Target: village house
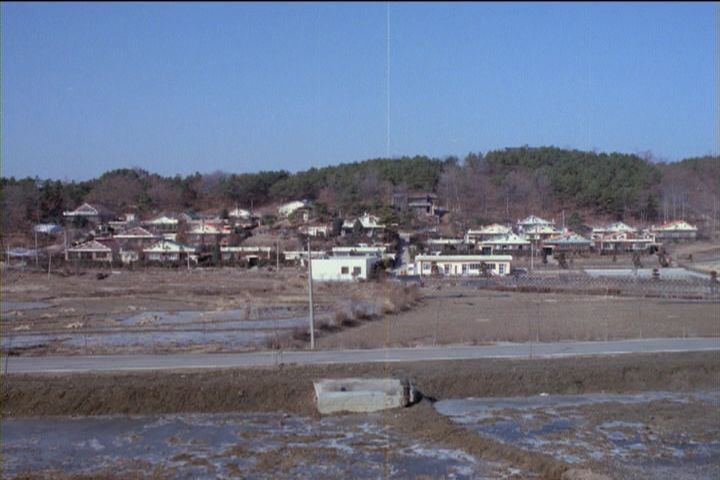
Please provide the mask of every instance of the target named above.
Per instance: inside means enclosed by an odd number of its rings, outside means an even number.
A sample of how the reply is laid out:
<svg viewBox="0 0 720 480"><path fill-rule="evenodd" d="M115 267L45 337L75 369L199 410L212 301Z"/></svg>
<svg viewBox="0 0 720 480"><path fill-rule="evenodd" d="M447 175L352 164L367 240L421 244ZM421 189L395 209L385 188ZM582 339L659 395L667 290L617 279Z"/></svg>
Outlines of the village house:
<svg viewBox="0 0 720 480"><path fill-rule="evenodd" d="M201 221L191 226L189 230L185 234L185 243L198 247L217 245L223 236L227 235L231 232L223 225Z"/></svg>
<svg viewBox="0 0 720 480"><path fill-rule="evenodd" d="M596 227L592 229L592 239L598 238L598 239L606 235L611 234L622 232L636 233L638 230L622 222L616 222L614 223L600 227Z"/></svg>
<svg viewBox="0 0 720 480"><path fill-rule="evenodd" d="M536 245L548 239L562 235L564 232L561 231L550 225L545 225L537 224L539 225L526 226L520 234Z"/></svg>
<svg viewBox="0 0 720 480"><path fill-rule="evenodd" d="M148 261L171 262L179 262L189 260L197 261L198 249L192 246L165 239L163 239L151 246L143 249L143 258Z"/></svg>
<svg viewBox="0 0 720 480"><path fill-rule="evenodd" d="M516 253L525 251L529 251L531 242L523 237L520 236L513 233L509 233L504 236L490 239L478 243L478 249L484 254L493 254L509 252Z"/></svg>
<svg viewBox="0 0 720 480"><path fill-rule="evenodd" d="M436 275L453 276L482 276L484 273L490 275L506 275L510 273L511 269L512 255L417 255L415 258L415 273L422 276Z"/></svg>
<svg viewBox="0 0 720 480"><path fill-rule="evenodd" d="M229 218L247 220L251 219L253 216L251 212L245 209L237 208L236 208L227 213Z"/></svg>
<svg viewBox="0 0 720 480"><path fill-rule="evenodd" d="M343 236L352 234L354 230L356 221L359 221L362 228L362 234L370 237L374 237L385 231L385 225L379 223L379 219L377 216L366 213L354 220L344 220L341 231Z"/></svg>
<svg viewBox="0 0 720 480"><path fill-rule="evenodd" d="M113 234L122 232L131 228L135 227L138 223L137 216L133 213L127 213L122 215L117 219L112 220L108 221L108 228Z"/></svg>
<svg viewBox="0 0 720 480"><path fill-rule="evenodd" d="M632 231L621 231L611 232L598 237L594 234L593 243L594 249L601 254L617 253L638 252L648 251L651 246L656 242L652 236L645 236Z"/></svg>
<svg viewBox="0 0 720 480"><path fill-rule="evenodd" d="M331 231L331 227L327 224L306 224L308 225L303 225L297 230L303 234L312 237L319 237L324 238L328 238Z"/></svg>
<svg viewBox="0 0 720 480"><path fill-rule="evenodd" d="M279 216L286 218L294 213L299 210L307 207L309 203L307 200L302 200L298 201L295 201L284 204L278 207L277 210Z"/></svg>
<svg viewBox="0 0 720 480"><path fill-rule="evenodd" d="M432 193L393 193L391 200L391 205L401 211L412 210L415 214L419 214L433 216L437 214L437 207L436 207L438 196Z"/></svg>
<svg viewBox="0 0 720 480"><path fill-rule="evenodd" d="M153 233L164 236L165 238L169 238L168 235L174 237L178 229L179 223L178 218L164 215L142 222L141 225Z"/></svg>
<svg viewBox="0 0 720 480"><path fill-rule="evenodd" d="M543 254L553 255L557 252L584 252L590 250L592 246L592 241L574 232L570 231L563 234L547 239L542 242Z"/></svg>
<svg viewBox="0 0 720 480"><path fill-rule="evenodd" d="M88 203L84 203L84 204L72 211L64 211L62 216L69 218L78 226L86 226L98 227L109 222L109 221L113 219L114 213L99 205L92 205Z"/></svg>
<svg viewBox="0 0 720 480"><path fill-rule="evenodd" d="M152 233L144 228L137 226L121 233L116 234L112 237L117 241L122 251L134 251L139 252L157 242L161 237L158 235Z"/></svg>
<svg viewBox="0 0 720 480"><path fill-rule="evenodd" d="M516 224L516 229L518 234L523 234L530 230L550 230L555 231L555 225L554 221L548 221L534 215L531 215L522 220L519 220Z"/></svg>
<svg viewBox="0 0 720 480"><path fill-rule="evenodd" d="M465 233L465 242L471 244L476 244L484 241L498 239L506 236L512 233L511 228L495 223L474 230L470 229Z"/></svg>
<svg viewBox="0 0 720 480"><path fill-rule="evenodd" d="M673 220L675 221L668 222L656 227L656 226L651 227L651 231L657 242L670 241L691 241L696 240L697 234L697 228L683 220Z"/></svg>
<svg viewBox="0 0 720 480"><path fill-rule="evenodd" d="M229 223L233 225L237 229L238 227L244 229L251 229L257 226L259 218L258 216L247 210L238 208L236 208L231 211L228 214Z"/></svg>
<svg viewBox="0 0 720 480"><path fill-rule="evenodd" d="M428 251L432 253L447 252L455 252L467 249L467 245L464 239L452 238L428 238L425 243Z"/></svg>
<svg viewBox="0 0 720 480"><path fill-rule="evenodd" d="M108 238L103 239L95 239L83 242L65 249L65 260L69 261L76 260L83 261L106 262L111 262L120 259L120 247L114 239Z"/></svg>

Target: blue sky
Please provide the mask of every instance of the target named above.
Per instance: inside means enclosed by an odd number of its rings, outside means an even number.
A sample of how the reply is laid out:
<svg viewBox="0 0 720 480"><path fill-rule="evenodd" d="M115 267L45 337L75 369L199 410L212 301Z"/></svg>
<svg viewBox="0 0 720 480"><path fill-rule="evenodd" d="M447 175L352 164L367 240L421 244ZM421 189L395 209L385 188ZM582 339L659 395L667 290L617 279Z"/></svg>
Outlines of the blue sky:
<svg viewBox="0 0 720 480"><path fill-rule="evenodd" d="M714 3L204 3L2 3L2 175L71 181L89 180L113 169L138 167L166 176L216 172L240 173L282 169L293 172L373 158L424 155L441 158L524 145L639 154L650 151L657 160L667 161L718 153L718 6Z"/></svg>

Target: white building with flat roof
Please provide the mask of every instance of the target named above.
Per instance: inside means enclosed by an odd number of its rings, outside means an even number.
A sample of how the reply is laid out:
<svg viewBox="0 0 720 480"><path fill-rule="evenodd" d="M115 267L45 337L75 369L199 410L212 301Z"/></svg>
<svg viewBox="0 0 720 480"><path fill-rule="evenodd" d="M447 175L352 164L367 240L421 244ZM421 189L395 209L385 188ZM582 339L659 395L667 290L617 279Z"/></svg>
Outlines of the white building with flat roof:
<svg viewBox="0 0 720 480"><path fill-rule="evenodd" d="M491 275L508 275L511 270L511 262L513 257L510 255L418 255L415 259L415 273L424 276L434 275L455 276L482 276L484 271Z"/></svg>
<svg viewBox="0 0 720 480"><path fill-rule="evenodd" d="M311 265L312 271L312 279L318 281L349 281L366 280L370 278L373 266L381 259L375 256L335 256L333 257L312 259Z"/></svg>

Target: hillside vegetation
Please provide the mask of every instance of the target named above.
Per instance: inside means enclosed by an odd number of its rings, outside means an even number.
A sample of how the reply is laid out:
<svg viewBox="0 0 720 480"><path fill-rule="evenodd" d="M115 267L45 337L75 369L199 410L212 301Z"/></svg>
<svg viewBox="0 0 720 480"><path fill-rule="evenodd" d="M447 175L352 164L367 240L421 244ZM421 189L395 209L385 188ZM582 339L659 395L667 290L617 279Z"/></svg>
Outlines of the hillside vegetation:
<svg viewBox="0 0 720 480"><path fill-rule="evenodd" d="M160 214L192 211L222 214L235 207L261 211L284 201L302 199L313 200L316 216L323 221L369 212L411 228L416 220L390 207L392 193L423 192L437 194L439 206L449 214L444 218L458 230L490 222L513 222L530 214L576 223L621 220L643 226L681 218L697 224L706 236L718 226L720 200L720 157L691 158L672 163L660 163L631 154L586 152L549 147L522 147L471 154L461 160L454 157L439 159L422 156L372 159L292 173L282 170L251 173L213 172L186 176L165 177L137 168L112 170L90 181L74 182L34 178L2 178L2 236L28 233L35 223L64 223L63 211L73 210L84 202L101 205L117 214L136 213L141 219Z"/></svg>

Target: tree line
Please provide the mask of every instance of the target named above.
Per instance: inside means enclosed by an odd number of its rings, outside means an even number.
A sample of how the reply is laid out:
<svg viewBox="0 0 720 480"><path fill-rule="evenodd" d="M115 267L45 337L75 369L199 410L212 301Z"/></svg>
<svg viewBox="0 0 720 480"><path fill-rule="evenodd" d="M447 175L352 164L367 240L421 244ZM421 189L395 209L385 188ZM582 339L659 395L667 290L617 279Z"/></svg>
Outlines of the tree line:
<svg viewBox="0 0 720 480"><path fill-rule="evenodd" d="M601 153L546 147L534 148L522 147L467 154L461 161L457 156L440 159L423 156L373 159L291 173L285 170L250 173L216 172L183 176L164 177L139 168L116 169L89 181L67 182L49 179L4 177L0 179L2 191L2 235L29 232L36 223L64 223L63 212L74 209L85 202L101 205L117 214L133 212L142 217L186 211L207 212L237 207L249 209L291 200L305 199L313 201L318 216L325 220L369 212L381 215L388 221L412 223L412 216L404 215L390 207L390 198L395 193L422 192L436 194L440 207L449 213L458 230L491 222L513 222L529 214L558 216L563 212L576 221L599 219L616 220L647 224L682 218L716 228L720 203L720 156L705 156L669 163L654 161L651 156L617 153Z"/></svg>

